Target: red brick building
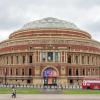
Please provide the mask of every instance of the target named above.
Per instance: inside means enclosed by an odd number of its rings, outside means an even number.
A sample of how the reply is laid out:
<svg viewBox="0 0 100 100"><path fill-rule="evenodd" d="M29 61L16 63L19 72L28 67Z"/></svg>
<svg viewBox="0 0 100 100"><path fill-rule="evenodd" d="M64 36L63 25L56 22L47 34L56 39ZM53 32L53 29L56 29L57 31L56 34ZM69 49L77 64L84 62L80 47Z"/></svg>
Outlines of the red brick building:
<svg viewBox="0 0 100 100"><path fill-rule="evenodd" d="M0 83L6 83L13 84L11 83L22 84L33 84L52 85L62 85L73 84L80 84L82 81L84 77L99 77L100 75L100 44L99 42L92 39L90 34L78 28L77 27L77 26L72 23L54 18L49 17L41 20L37 20L32 22L30 22L25 25L20 29L11 34L10 33L9 39L4 41L0 43Z"/></svg>

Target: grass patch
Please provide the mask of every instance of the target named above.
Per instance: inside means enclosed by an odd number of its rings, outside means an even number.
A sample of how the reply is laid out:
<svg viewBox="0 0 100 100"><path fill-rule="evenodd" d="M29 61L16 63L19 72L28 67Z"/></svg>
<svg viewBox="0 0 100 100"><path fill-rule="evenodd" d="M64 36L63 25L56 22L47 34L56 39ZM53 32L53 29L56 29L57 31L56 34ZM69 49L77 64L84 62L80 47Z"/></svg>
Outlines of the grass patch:
<svg viewBox="0 0 100 100"><path fill-rule="evenodd" d="M100 94L100 90L61 90L61 93L66 94ZM16 88L17 95L18 94L41 94L44 92L40 89L26 88ZM12 93L12 89L10 88L0 88L0 94L11 94Z"/></svg>
<svg viewBox="0 0 100 100"><path fill-rule="evenodd" d="M28 88L16 88L16 93L19 94L40 94L41 92L42 91L38 89L34 89L30 88L32 89ZM10 88L0 88L0 94L8 94L12 93L12 89Z"/></svg>
<svg viewBox="0 0 100 100"><path fill-rule="evenodd" d="M64 90L63 93L66 94L100 94L100 90Z"/></svg>

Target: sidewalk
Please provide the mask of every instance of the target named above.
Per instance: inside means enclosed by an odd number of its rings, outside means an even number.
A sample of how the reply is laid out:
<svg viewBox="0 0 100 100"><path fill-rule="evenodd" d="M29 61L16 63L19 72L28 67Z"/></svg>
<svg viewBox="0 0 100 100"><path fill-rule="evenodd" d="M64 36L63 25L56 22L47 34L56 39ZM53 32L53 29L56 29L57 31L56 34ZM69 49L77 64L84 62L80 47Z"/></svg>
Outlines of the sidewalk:
<svg viewBox="0 0 100 100"><path fill-rule="evenodd" d="M57 94L35 94L31 95L29 94L23 95L25 94L18 94L16 99L10 97L12 96L9 94L0 94L0 100L100 100L100 95L71 95Z"/></svg>

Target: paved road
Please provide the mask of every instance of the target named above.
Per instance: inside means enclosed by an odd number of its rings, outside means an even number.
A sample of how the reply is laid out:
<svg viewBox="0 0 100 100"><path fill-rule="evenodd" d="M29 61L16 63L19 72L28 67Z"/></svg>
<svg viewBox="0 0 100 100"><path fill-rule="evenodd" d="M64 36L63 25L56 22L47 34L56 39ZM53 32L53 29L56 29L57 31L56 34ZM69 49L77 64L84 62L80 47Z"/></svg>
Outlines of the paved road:
<svg viewBox="0 0 100 100"><path fill-rule="evenodd" d="M18 94L16 99L12 98L11 97L9 94L0 94L0 100L100 100L100 95L71 95L57 94L35 94L31 95L27 94L26 95L20 94Z"/></svg>

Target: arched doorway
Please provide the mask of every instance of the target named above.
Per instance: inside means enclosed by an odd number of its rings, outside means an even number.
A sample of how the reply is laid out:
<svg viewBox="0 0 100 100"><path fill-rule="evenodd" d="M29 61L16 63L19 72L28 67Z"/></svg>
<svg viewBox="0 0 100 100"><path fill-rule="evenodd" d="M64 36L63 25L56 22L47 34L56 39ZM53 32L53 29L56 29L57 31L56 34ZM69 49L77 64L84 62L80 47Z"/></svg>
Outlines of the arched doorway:
<svg viewBox="0 0 100 100"><path fill-rule="evenodd" d="M50 67L48 68L47 68L43 71L44 85L48 85L47 86L49 85L52 86L56 86L57 84L57 80L58 74L56 70L54 68Z"/></svg>

